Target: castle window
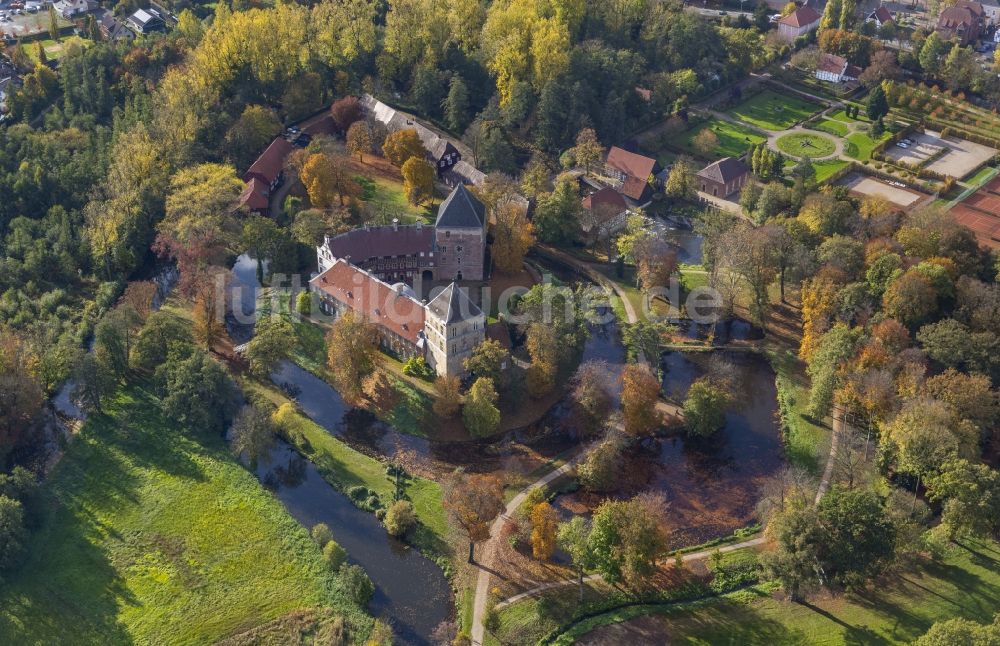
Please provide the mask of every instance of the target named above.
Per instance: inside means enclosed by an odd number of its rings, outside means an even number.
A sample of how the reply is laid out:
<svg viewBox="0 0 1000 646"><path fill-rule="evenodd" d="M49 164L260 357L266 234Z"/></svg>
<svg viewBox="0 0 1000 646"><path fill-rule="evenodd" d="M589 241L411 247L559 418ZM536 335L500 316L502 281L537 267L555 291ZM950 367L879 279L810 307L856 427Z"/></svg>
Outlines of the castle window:
<svg viewBox="0 0 1000 646"><path fill-rule="evenodd" d="M450 238L450 231L446 231L445 233L445 237L448 238Z"/></svg>
<svg viewBox="0 0 1000 646"><path fill-rule="evenodd" d="M461 253L463 250L462 244L455 247L456 252Z"/></svg>

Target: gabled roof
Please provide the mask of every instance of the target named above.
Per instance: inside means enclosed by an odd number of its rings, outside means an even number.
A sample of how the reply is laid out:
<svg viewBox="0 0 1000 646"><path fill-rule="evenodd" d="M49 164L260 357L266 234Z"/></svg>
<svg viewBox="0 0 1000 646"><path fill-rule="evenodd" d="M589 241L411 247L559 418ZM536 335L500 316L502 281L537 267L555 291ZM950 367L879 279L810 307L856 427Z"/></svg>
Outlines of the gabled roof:
<svg viewBox="0 0 1000 646"><path fill-rule="evenodd" d="M277 137L250 167L244 175L245 181L255 176L270 184L278 178L282 172L285 158L292 152L293 146L282 137Z"/></svg>
<svg viewBox="0 0 1000 646"><path fill-rule="evenodd" d="M435 161L439 161L446 154L452 152L459 152L450 140L440 135L421 123L413 116L393 108L379 101L369 94L364 94L360 101L363 107L379 121L386 125L387 130L391 132L408 129L413 129L429 154Z"/></svg>
<svg viewBox="0 0 1000 646"><path fill-rule="evenodd" d="M269 206L268 192L269 186L258 178L252 177L247 183L239 199L239 204L246 207L250 210L255 211L266 210Z"/></svg>
<svg viewBox="0 0 1000 646"><path fill-rule="evenodd" d="M833 54L823 53L820 57L817 66L817 71L821 71L839 75L844 73L848 65L848 61L844 58Z"/></svg>
<svg viewBox="0 0 1000 646"><path fill-rule="evenodd" d="M484 228L486 221L486 213L485 206L462 184L458 184L451 193L440 206L435 226L447 228Z"/></svg>
<svg viewBox="0 0 1000 646"><path fill-rule="evenodd" d="M957 0L955 7L967 9L974 17L981 18L985 16L985 11L982 3L968 0Z"/></svg>
<svg viewBox="0 0 1000 646"><path fill-rule="evenodd" d="M657 161L654 159L613 146L608 152L606 164L626 174L639 179L645 183L649 176L653 174Z"/></svg>
<svg viewBox="0 0 1000 646"><path fill-rule="evenodd" d="M425 318L424 306L418 301L407 295L404 290L395 290L389 285L345 261L338 259L329 269L311 280L310 284L315 288L362 315L371 322L389 330L416 345L421 341Z"/></svg>
<svg viewBox="0 0 1000 646"><path fill-rule="evenodd" d="M889 22L893 22L893 17L890 11L883 6L880 6L869 14L869 19L876 19L881 25Z"/></svg>
<svg viewBox="0 0 1000 646"><path fill-rule="evenodd" d="M697 176L723 184L727 184L747 174L748 170L745 164L737 159L730 157L726 157L715 162L707 166L697 173Z"/></svg>
<svg viewBox="0 0 1000 646"><path fill-rule="evenodd" d="M582 203L583 207L588 210L602 206L606 206L620 209L620 211L624 211L627 207L624 197L617 191L610 187L605 187L596 192L583 198Z"/></svg>
<svg viewBox="0 0 1000 646"><path fill-rule="evenodd" d="M954 29L961 26L971 26L976 23L976 18L973 13L969 8L960 6L953 6L945 9L940 15L938 25L939 28L948 29Z"/></svg>
<svg viewBox="0 0 1000 646"><path fill-rule="evenodd" d="M428 312L445 323L449 324L483 316L482 310L471 301L465 292L453 281L426 305Z"/></svg>
<svg viewBox="0 0 1000 646"><path fill-rule="evenodd" d="M415 225L394 226L390 225L358 228L328 239L327 246L334 258L349 258L352 263L361 264L373 258L400 256L416 256L422 252L428 254L433 251L434 235L434 228L429 226Z"/></svg>
<svg viewBox="0 0 1000 646"><path fill-rule="evenodd" d="M785 25L796 28L806 27L819 21L821 17L819 13L810 6L804 6L797 9L788 15L778 20L779 24Z"/></svg>

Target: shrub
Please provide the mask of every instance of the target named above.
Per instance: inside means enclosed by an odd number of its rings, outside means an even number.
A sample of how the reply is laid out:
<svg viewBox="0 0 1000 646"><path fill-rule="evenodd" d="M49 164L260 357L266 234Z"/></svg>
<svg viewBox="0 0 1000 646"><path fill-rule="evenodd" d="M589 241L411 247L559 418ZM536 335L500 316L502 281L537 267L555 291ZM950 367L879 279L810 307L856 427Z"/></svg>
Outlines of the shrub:
<svg viewBox="0 0 1000 646"><path fill-rule="evenodd" d="M324 560L333 572L339 571L347 559L347 552L335 541L331 539L324 546L322 552Z"/></svg>
<svg viewBox="0 0 1000 646"><path fill-rule="evenodd" d="M314 525L311 531L312 539L322 548L324 547L333 540L332 532L327 524L323 523L319 523Z"/></svg>
<svg viewBox="0 0 1000 646"><path fill-rule="evenodd" d="M389 509L385 516L385 525L389 534L396 537L404 536L410 529L416 525L417 519L412 505L409 501L401 500L394 503Z"/></svg>
<svg viewBox="0 0 1000 646"><path fill-rule="evenodd" d="M367 605L371 599L374 593L374 586L365 571L359 565L348 565L341 568L340 578L342 587L346 594L351 598L359 605L363 607Z"/></svg>
<svg viewBox="0 0 1000 646"><path fill-rule="evenodd" d="M403 370L404 375L413 376L429 381L433 379L436 375L435 371L428 365L423 357L412 357L404 363Z"/></svg>
<svg viewBox="0 0 1000 646"><path fill-rule="evenodd" d="M312 297L310 291L303 291L298 294L296 301L296 308L299 314L303 316L308 316L311 314L312 302Z"/></svg>

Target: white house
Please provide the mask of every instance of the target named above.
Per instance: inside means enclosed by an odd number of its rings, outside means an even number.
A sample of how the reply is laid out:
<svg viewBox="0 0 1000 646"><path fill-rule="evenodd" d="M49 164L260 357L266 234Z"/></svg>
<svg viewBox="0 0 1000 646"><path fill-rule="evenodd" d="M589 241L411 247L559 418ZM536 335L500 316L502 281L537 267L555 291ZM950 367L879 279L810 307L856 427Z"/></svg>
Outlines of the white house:
<svg viewBox="0 0 1000 646"><path fill-rule="evenodd" d="M857 80L859 72L855 66L851 66L845 58L824 52L820 57L815 74L816 78L822 80L836 83Z"/></svg>
<svg viewBox="0 0 1000 646"><path fill-rule="evenodd" d="M99 6L97 0L61 0L54 5L55 11L65 18L68 19L93 11Z"/></svg>
<svg viewBox="0 0 1000 646"><path fill-rule="evenodd" d="M879 28L888 23L893 23L894 20L891 12L883 6L881 4L866 17L866 22L873 23Z"/></svg>

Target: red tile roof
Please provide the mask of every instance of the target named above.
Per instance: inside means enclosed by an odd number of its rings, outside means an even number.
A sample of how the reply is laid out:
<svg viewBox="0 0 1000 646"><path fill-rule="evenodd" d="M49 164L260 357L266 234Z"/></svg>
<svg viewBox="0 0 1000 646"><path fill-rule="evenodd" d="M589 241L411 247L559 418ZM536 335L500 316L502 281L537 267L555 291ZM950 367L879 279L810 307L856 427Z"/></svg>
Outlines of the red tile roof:
<svg viewBox="0 0 1000 646"><path fill-rule="evenodd" d="M627 207L624 197L617 191L609 187L605 187L594 193L583 198L582 203L583 207L589 210L597 206L608 206L625 210Z"/></svg>
<svg viewBox="0 0 1000 646"><path fill-rule="evenodd" d="M618 147L612 147L609 151L606 164L630 176L638 178L644 183L653 172L656 165L656 160L639 154L627 151Z"/></svg>
<svg viewBox="0 0 1000 646"><path fill-rule="evenodd" d="M255 176L269 185L279 177L282 172L285 158L292 152L293 146L282 137L277 137L250 167L244 175L244 179L248 181Z"/></svg>
<svg viewBox="0 0 1000 646"><path fill-rule="evenodd" d="M879 6L876 10L872 12L871 16L875 17L879 22L880 24L884 24L888 22L892 22L893 18L891 12L883 6Z"/></svg>
<svg viewBox="0 0 1000 646"><path fill-rule="evenodd" d="M835 55L827 53L823 53L820 57L816 70L838 75L844 73L848 63L845 58Z"/></svg>
<svg viewBox="0 0 1000 646"><path fill-rule="evenodd" d="M792 27L799 28L807 26L819 21L821 16L815 10L808 6L804 6L797 9L793 12L779 20L779 24L787 25Z"/></svg>
<svg viewBox="0 0 1000 646"><path fill-rule="evenodd" d="M252 177L247 183L239 199L239 204L252 211L263 211L269 209L268 189L268 185L256 177Z"/></svg>
<svg viewBox="0 0 1000 646"><path fill-rule="evenodd" d="M425 313L423 305L414 299L396 291L389 285L379 280L370 274L342 260L337 260L328 270L311 280L310 285L362 315L368 320L391 331L414 344L421 340L420 332L424 329Z"/></svg>

